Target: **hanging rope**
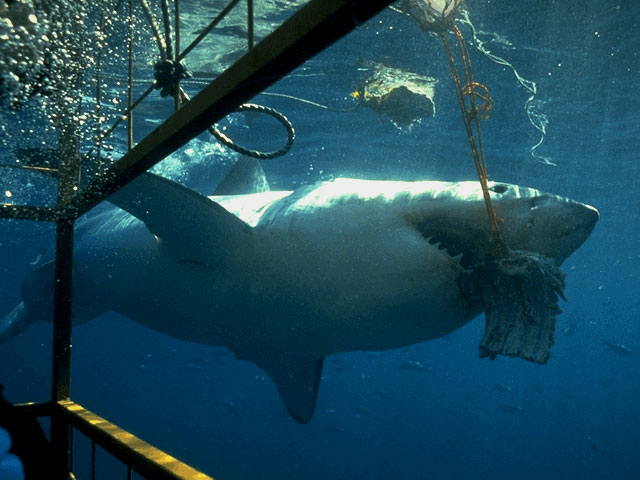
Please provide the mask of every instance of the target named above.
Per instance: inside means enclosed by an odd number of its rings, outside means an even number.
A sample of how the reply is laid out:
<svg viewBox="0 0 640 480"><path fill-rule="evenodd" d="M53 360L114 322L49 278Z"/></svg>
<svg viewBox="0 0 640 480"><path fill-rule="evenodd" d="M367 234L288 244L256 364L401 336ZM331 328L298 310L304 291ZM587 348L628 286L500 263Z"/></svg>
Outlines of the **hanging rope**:
<svg viewBox="0 0 640 480"><path fill-rule="evenodd" d="M530 149L531 156L539 162L547 165L556 166L552 159L537 153L538 148L544 143L547 134L548 118L541 110L543 102L537 98L537 83L523 77L510 62L494 54L488 49L477 33L486 33L484 32L477 32L475 27L471 21L467 11L461 10L459 22L466 25L470 28L472 37L472 43L474 47L492 62L505 67L511 70L518 84L530 94L524 105L524 109L529 122L540 134L539 140Z"/></svg>
<svg viewBox="0 0 640 480"><path fill-rule="evenodd" d="M447 56L453 80L456 96L459 104L475 167L480 182L489 219L490 229L496 258L501 259L506 256L507 248L500 234L497 214L492 206L488 183L488 176L481 135L480 120L488 118L493 107L494 103L486 86L474 80L471 62L462 33L453 22L453 18L458 2L447 2L442 14L430 7L427 12L430 17L429 30L439 35L443 43ZM461 82L447 34L450 29L455 34L460 55L464 82ZM448 11L450 5L452 9Z"/></svg>

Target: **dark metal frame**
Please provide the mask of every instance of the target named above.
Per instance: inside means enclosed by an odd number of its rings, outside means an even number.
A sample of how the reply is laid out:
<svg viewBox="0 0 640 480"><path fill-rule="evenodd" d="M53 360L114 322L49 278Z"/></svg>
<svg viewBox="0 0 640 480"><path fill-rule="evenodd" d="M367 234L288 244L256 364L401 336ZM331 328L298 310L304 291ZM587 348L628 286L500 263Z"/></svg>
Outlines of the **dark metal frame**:
<svg viewBox="0 0 640 480"><path fill-rule="evenodd" d="M73 425L148 479L210 478L166 455L167 463L176 467L175 471L161 467L150 449L135 450L139 440L130 435L131 442L117 442L116 427L70 401L71 360L71 294L73 250L73 227L77 218L233 111L241 104L260 92L385 8L392 0L312 0L212 82L107 170L104 174L79 193L72 190L78 166L72 148L65 148L65 131L61 136L60 167L58 173L58 204L51 208L0 204L0 218L56 221L56 276L54 301L53 378L51 403L28 408L47 413L52 419L51 441L60 460L67 462L69 455L69 428Z"/></svg>

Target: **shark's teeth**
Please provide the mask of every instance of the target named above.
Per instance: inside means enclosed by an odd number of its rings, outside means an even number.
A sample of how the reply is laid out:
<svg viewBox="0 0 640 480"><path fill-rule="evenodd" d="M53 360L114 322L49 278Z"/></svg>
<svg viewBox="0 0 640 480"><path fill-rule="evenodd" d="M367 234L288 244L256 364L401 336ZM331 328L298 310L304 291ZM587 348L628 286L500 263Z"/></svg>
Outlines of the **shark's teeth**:
<svg viewBox="0 0 640 480"><path fill-rule="evenodd" d="M443 249L441 246L441 241L438 240L433 238L432 236L428 237L427 236L426 241L431 245L437 247L437 248L442 250Z"/></svg>
<svg viewBox="0 0 640 480"><path fill-rule="evenodd" d="M432 236L426 238L426 241L431 245L435 247L439 250L444 253L453 260L460 264L463 257L463 253L459 253L455 255L451 253L447 247L442 245L442 241L436 239Z"/></svg>

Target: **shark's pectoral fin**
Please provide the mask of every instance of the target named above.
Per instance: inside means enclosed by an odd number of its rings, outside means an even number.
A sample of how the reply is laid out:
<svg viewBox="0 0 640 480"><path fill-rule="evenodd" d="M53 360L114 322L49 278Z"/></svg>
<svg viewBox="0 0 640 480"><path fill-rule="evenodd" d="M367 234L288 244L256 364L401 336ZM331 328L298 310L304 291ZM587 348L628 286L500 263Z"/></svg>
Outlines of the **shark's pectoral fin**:
<svg viewBox="0 0 640 480"><path fill-rule="evenodd" d="M235 246L246 243L247 237L251 229L248 225L216 203L204 196L168 179L149 173L144 173L108 198L109 202L126 211L144 222L148 229L159 238L171 249L179 251L181 258L197 261L210 261L212 256L218 259L225 255L229 255Z"/></svg>
<svg viewBox="0 0 640 480"><path fill-rule="evenodd" d="M314 411L319 387L323 364L323 359L318 359L303 355L283 355L279 353L277 355L267 356L255 362L268 373L275 384L288 411L297 422L305 424L310 421Z"/></svg>

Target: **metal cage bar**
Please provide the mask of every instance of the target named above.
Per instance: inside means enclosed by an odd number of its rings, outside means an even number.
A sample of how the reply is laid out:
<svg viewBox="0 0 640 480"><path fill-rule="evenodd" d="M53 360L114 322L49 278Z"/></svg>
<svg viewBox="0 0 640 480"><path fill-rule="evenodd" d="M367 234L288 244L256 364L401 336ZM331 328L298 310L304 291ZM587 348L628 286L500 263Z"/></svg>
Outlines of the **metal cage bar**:
<svg viewBox="0 0 640 480"><path fill-rule="evenodd" d="M0 217L56 221L56 287L54 301L54 350L52 392L52 402L48 404L31 404L22 406L37 415L46 415L52 418L51 442L60 462L69 462L71 428L77 429L128 466L129 476L132 469L146 478L157 480L206 479L210 478L87 410L70 400L71 313L73 242L73 227L76 219L132 180L198 135L249 99L386 7L392 0L312 0L212 82L107 170L106 174L78 194L75 189L80 162L74 142L73 125L69 125L69 136L62 132L60 143L59 196L56 208L20 206L0 204ZM178 58L187 54L185 49Z"/></svg>

